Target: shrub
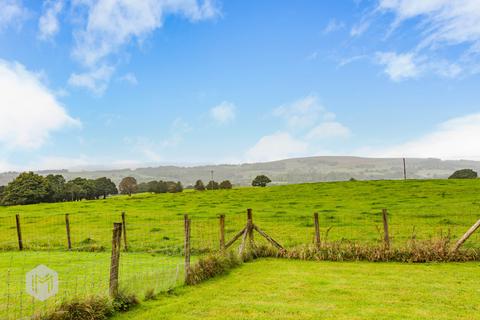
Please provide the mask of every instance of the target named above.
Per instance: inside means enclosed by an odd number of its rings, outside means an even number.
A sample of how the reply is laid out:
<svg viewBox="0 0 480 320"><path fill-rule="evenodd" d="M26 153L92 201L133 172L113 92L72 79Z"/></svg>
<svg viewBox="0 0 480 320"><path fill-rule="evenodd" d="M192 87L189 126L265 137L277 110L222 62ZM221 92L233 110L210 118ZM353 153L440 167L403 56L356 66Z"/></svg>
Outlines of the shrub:
<svg viewBox="0 0 480 320"><path fill-rule="evenodd" d="M449 178L450 179L476 179L478 176L477 172L476 172L471 169L461 169L463 170L458 170L453 173Z"/></svg>
<svg viewBox="0 0 480 320"><path fill-rule="evenodd" d="M57 310L47 315L38 315L32 318L34 319L41 320L103 320L113 315L115 310L111 300L104 297L91 297L85 300L75 300L62 303Z"/></svg>
<svg viewBox="0 0 480 320"><path fill-rule="evenodd" d="M213 254L201 259L191 268L186 281L187 285L194 285L206 280L227 272L234 267L239 266L242 262L236 254L230 251L224 255L219 254L215 255Z"/></svg>

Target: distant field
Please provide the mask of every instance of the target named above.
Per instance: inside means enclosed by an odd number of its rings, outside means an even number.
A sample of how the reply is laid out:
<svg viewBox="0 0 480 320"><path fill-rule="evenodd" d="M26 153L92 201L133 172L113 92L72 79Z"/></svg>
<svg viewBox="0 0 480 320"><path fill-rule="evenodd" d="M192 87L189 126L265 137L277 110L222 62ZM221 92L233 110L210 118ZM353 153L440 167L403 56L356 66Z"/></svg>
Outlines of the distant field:
<svg viewBox="0 0 480 320"><path fill-rule="evenodd" d="M376 263L344 263L277 260L261 260L246 264L225 276L214 279L195 287L186 287L176 290L173 295L163 296L157 301L146 303L134 311L115 317L116 320L164 319L175 320L204 319L338 319L446 319L480 319L480 315L478 275L480 275L480 263L420 264Z"/></svg>
<svg viewBox="0 0 480 320"><path fill-rule="evenodd" d="M189 191L179 194L142 194L131 196L118 196L104 200L8 207L0 207L0 248L16 248L15 213L21 213L23 238L27 247L35 249L66 248L64 213L70 213L73 244L75 248L110 247L112 222L119 221L122 210L127 213L128 238L132 250L153 250L180 251L183 243L183 214L188 213L192 220L192 235L197 248L218 246L218 215L226 213L226 225L228 236L240 229L245 220L245 209L254 208L254 221L282 243L288 246L311 242L313 235L312 212L319 211L322 238L329 227L328 240L343 239L370 242L378 241L381 237L381 209L389 209L390 228L394 244L404 244L405 240L414 236L418 239L426 239L450 232L453 237L458 237L480 217L480 180L412 180L408 181L383 181L318 183L257 188L243 188L201 192ZM475 236L466 245L480 244L480 236Z"/></svg>

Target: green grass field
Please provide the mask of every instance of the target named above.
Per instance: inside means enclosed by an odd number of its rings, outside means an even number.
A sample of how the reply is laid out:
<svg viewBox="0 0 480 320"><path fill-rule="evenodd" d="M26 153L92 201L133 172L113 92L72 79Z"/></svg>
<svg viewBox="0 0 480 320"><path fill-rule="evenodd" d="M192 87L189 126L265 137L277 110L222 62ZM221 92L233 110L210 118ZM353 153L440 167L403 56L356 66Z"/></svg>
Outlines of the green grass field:
<svg viewBox="0 0 480 320"><path fill-rule="evenodd" d="M480 180L442 180L412 181L369 181L321 183L199 192L189 191L179 194L142 194L131 196L116 196L104 200L8 207L0 207L0 320L7 316L13 319L51 308L63 299L92 294L105 294L107 290L113 222L121 221L121 212L125 210L127 217L127 237L131 253L122 253L121 260L120 284L142 297L147 289L163 290L182 283L183 275L183 214L188 213L192 221L192 246L196 255L199 249L217 249L219 244L218 216L225 213L227 239L244 226L247 208L254 209L254 222L286 247L311 243L313 238L313 211L320 214L321 236L324 241L329 228L328 241L335 241L344 239L366 243L378 243L382 237L382 208L389 209L390 232L394 246L403 246L410 237L429 239L450 233L455 240L480 218ZM382 286L391 291L400 286L395 301L405 301L406 307L402 309L412 318L423 309L442 318L443 314L419 299L423 297L430 302L437 294L436 290L458 292L458 296L472 301L479 287L468 287L466 274L479 275L476 264L414 265L350 263L340 264L275 261L251 263L240 270L252 276L241 283L246 284L260 283L257 289L236 286L240 293L258 290L251 293L253 303L271 286L273 293L287 300L289 291L282 288L282 281L291 280L291 287L302 288L306 283L296 275L303 275L311 284L306 287L304 299L296 293L298 307L278 304L286 318L294 318L305 303L305 318L312 318L317 311L327 315L350 314L349 320L358 312L364 312L366 316L387 310L400 319L401 313L395 313L388 304L376 305L372 301L385 295L378 292ZM58 271L60 278L60 295L44 304L36 302L25 294L25 273L40 263ZM247 308L241 300L230 300L238 306L218 304L218 308L208 301L204 301L205 308L192 309L191 314L213 318L214 313L231 308L231 320L251 315L260 319L276 305L272 299L266 299L264 305L256 304L256 309ZM333 282L325 286L317 276L331 274L338 269L339 275L349 280L345 288L345 293ZM21 215L22 233L26 251L18 253L15 220L16 213ZM66 252L65 213L70 214L73 252ZM185 289L186 294L173 299L168 310L174 319L183 317L175 313L176 299L187 299L189 294L196 295L197 288ZM415 282L426 282L420 286L416 299L409 298L407 287ZM220 289L214 287L217 281L238 282L236 270L231 276L212 281L211 294ZM465 245L476 248L480 247L480 235L476 234ZM326 302L323 290L332 290L333 303ZM441 281L445 271L451 276L435 288L435 280ZM454 284L455 269L465 282ZM272 283L262 283L261 277L270 277ZM314 296L319 295L318 307L313 306ZM272 268L281 273L265 274ZM448 293L448 298L457 299L457 295ZM251 272L257 269L264 270L256 275ZM352 295L357 301L349 302Z"/></svg>
<svg viewBox="0 0 480 320"><path fill-rule="evenodd" d="M39 312L51 310L56 304L65 300L70 300L76 297L80 298L92 295L108 295L110 263L110 253L62 252L6 252L0 253L0 319L19 319ZM122 289L137 293L141 297L147 290L152 289L158 292L167 290L183 283L183 260L178 257L171 257L139 253L123 253L120 262L120 281ZM59 279L59 292L55 297L43 302L36 301L25 293L25 276L27 272L39 265L43 264L56 271Z"/></svg>
<svg viewBox="0 0 480 320"><path fill-rule="evenodd" d="M70 213L73 244L76 248L94 245L107 248L110 244L112 223L120 220L120 211L126 211L130 246L133 250L156 250L181 248L183 239L183 214L188 213L192 219L192 234L195 246L216 246L218 239L217 215L226 214L226 226L229 237L245 223L245 208L253 208L255 222L286 246L312 242L313 232L312 214L317 210L320 215L320 223L323 233L330 227L329 240L345 239L374 242L381 238L379 230L382 226L381 209L389 209L390 228L394 244L402 244L414 234L419 239L426 239L450 232L456 238L480 217L480 180L444 180L414 181L381 181L318 183L259 188L241 188L232 190L199 192L189 191L179 194L141 194L130 197L120 196L105 200L9 207L0 207L0 245L4 248L16 247L15 213L21 213L23 238L27 247L38 249L66 248L64 213ZM479 243L480 237L476 236L468 244Z"/></svg>
<svg viewBox="0 0 480 320"><path fill-rule="evenodd" d="M182 287L170 295L161 296L158 301L148 302L131 312L115 317L115 320L165 319L298 319L480 319L480 287L477 279L480 274L480 263L443 264L360 263L309 262L301 261L265 259L246 264L227 275L206 282L194 287Z"/></svg>

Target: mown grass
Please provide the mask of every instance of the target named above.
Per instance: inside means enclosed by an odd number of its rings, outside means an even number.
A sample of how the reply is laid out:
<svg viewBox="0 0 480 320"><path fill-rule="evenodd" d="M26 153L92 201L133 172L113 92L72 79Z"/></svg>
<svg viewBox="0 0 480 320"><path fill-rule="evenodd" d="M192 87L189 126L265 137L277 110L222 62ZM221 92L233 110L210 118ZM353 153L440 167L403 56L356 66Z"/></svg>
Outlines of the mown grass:
<svg viewBox="0 0 480 320"><path fill-rule="evenodd" d="M81 300L91 296L108 296L110 264L110 253L64 252L43 252L6 252L0 253L0 319L19 319L41 312L45 312L55 309L62 302L77 299ZM142 295L148 290L153 290L157 292L164 291L183 283L183 262L181 258L139 253L122 253L120 262L119 281L121 288L126 291ZM25 288L25 277L27 272L40 264L46 265L57 272L59 279L59 293L43 303L27 295Z"/></svg>
<svg viewBox="0 0 480 320"><path fill-rule="evenodd" d="M254 221L282 243L288 246L311 243L313 235L312 212L319 211L322 237L328 236L329 240L347 240L369 242L378 242L382 235L382 223L381 210L386 207L389 211L390 230L393 243L403 243L410 238L427 239L450 233L453 238L458 237L480 217L480 180L412 180L408 181L366 181L321 183L199 192L189 191L179 194L141 194L130 197L124 196L113 197L105 200L9 207L0 207L0 248L16 248L16 235L14 214L21 213L24 242L27 248L38 249L66 248L64 213L70 213L73 247L82 250L104 250L110 246L112 222L120 220L120 213L126 210L129 242L131 250L147 250L170 253L181 253L183 240L183 214L188 213L192 220L193 248L218 246L218 215L226 214L227 237L232 235L245 223L245 208L254 208ZM475 235L466 245L480 244L480 237Z"/></svg>
<svg viewBox="0 0 480 320"><path fill-rule="evenodd" d="M137 309L114 318L116 320L165 319L173 320L202 319L409 319L480 319L480 291L477 278L480 273L480 263L416 264L347 262L311 262L275 259L262 259L246 264L232 271L226 276L216 278L193 287L182 287L167 295L162 295L157 300L145 303Z"/></svg>

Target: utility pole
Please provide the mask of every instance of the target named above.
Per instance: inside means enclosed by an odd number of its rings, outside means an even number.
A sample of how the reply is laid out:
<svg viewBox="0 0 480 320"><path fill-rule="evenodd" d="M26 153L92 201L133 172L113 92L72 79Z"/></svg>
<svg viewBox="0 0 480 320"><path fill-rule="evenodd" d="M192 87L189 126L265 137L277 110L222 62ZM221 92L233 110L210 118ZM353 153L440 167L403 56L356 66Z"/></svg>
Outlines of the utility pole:
<svg viewBox="0 0 480 320"><path fill-rule="evenodd" d="M406 159L404 158L403 158L403 162L404 176L404 180L407 180L406 163Z"/></svg>
<svg viewBox="0 0 480 320"><path fill-rule="evenodd" d="M214 175L214 170L211 170L211 182L212 180L211 186L211 190L213 190L214 185L213 187Z"/></svg>

